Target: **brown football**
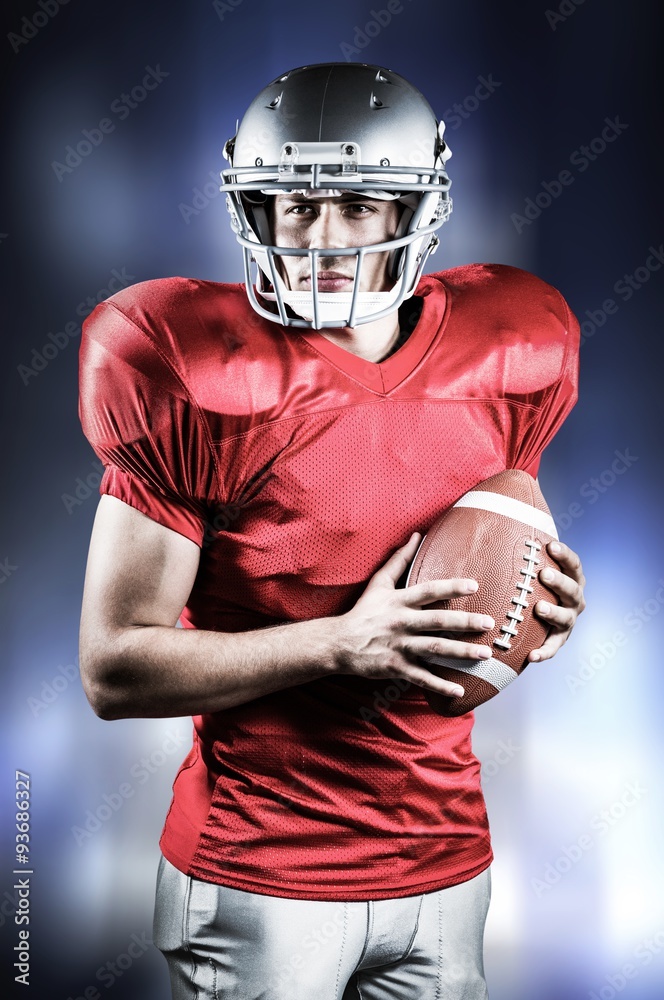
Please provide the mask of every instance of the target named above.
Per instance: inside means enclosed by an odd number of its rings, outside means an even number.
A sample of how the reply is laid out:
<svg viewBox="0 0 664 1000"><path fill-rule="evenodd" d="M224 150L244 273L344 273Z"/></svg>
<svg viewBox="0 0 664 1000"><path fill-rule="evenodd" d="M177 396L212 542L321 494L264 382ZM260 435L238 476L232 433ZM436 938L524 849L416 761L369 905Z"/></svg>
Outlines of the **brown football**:
<svg viewBox="0 0 664 1000"><path fill-rule="evenodd" d="M472 710L493 697L525 669L530 651L542 645L549 631L548 625L533 614L532 608L541 598L557 605L557 596L540 582L538 574L546 565L559 568L546 552L546 543L558 537L554 522L537 482L527 473L519 470L506 470L480 483L462 497L438 519L424 537L410 567L405 586L433 580L460 577L477 579L479 586L477 593L433 604L426 608L454 609L489 614L495 621L495 628L485 633L437 633L491 647L494 656L486 660L462 660L449 657L426 656L427 665L433 664L437 675L460 684L466 691L461 698L452 698L424 689L427 700L434 710L445 716L457 716Z"/></svg>

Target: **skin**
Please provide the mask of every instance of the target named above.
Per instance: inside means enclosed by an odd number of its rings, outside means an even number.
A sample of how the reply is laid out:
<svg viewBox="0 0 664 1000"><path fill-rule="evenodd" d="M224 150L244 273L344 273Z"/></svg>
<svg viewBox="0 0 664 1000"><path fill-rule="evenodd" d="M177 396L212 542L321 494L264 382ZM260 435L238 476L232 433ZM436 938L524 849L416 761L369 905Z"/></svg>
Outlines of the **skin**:
<svg viewBox="0 0 664 1000"><path fill-rule="evenodd" d="M308 249L313 247L326 248L370 245L394 238L401 212L399 202L364 198L348 193L338 197L311 197L298 193L284 193L271 198L270 215L273 238L277 246ZM390 352L399 335L398 311L382 319L354 328L325 329L318 332L337 345L369 361L376 362ZM356 260L353 256L322 257L317 289L322 292L352 292ZM394 283L387 275L388 253L368 253L362 268L360 291L388 291ZM310 291L311 285L309 263L306 257L284 256L279 259L284 282L293 291Z"/></svg>
<svg viewBox="0 0 664 1000"><path fill-rule="evenodd" d="M464 689L443 679L422 664L421 657L433 654L468 660L491 656L489 647L429 633L482 632L494 626L493 620L480 614L429 609L429 604L476 591L477 581L465 579L437 580L404 589L395 586L414 556L422 536L415 532L372 576L355 605L343 615L239 633L175 628L195 581L201 551L195 543L112 496L103 495L97 509L86 570L80 630L80 660L83 685L92 707L101 718L175 717L216 712L320 677L343 674L369 678L402 679L443 695L459 696ZM400 213L396 203L356 198L287 199L279 195L273 205L273 224L279 245L337 247L367 245L393 235ZM585 604L583 593L585 580L578 555L561 543L551 543L548 548L560 571L543 570L540 577L559 598L560 607L538 604L534 610L553 627L543 647L530 653L531 661L549 660L565 642ZM373 362L387 355L398 335L398 313L376 323L320 332L340 346ZM348 257L327 259L320 290L345 289L351 270ZM366 289L389 289L386 254L380 254L363 275ZM295 289L307 288L308 274L301 258L285 261L285 276Z"/></svg>

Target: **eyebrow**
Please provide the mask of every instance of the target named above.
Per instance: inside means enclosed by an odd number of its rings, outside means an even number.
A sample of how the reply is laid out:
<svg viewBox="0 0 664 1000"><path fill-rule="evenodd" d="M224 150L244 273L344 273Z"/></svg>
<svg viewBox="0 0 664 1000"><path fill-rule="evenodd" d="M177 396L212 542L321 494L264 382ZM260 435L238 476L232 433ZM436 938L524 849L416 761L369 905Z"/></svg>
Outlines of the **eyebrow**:
<svg viewBox="0 0 664 1000"><path fill-rule="evenodd" d="M294 192L291 193L286 192L279 194L279 200L304 204L314 204L330 200L327 197L313 198ZM375 199L362 197L361 193L348 192L337 196L344 201L371 201Z"/></svg>

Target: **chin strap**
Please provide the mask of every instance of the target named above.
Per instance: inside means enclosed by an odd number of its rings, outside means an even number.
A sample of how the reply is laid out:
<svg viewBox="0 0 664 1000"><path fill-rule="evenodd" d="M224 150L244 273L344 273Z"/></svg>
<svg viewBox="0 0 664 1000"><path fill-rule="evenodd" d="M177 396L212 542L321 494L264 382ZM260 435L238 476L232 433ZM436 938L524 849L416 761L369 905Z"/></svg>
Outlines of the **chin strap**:
<svg viewBox="0 0 664 1000"><path fill-rule="evenodd" d="M318 296L319 320L324 323L336 323L341 326L347 325L353 297L351 293L341 292L337 293L321 292ZM390 292L359 292L356 297L356 319L360 319L377 312L386 309L396 301L399 290L396 286ZM281 292L281 299L301 318L311 322L314 318L312 293L307 292L296 292L283 288ZM275 292L259 290L260 296L267 301L276 302L277 298Z"/></svg>

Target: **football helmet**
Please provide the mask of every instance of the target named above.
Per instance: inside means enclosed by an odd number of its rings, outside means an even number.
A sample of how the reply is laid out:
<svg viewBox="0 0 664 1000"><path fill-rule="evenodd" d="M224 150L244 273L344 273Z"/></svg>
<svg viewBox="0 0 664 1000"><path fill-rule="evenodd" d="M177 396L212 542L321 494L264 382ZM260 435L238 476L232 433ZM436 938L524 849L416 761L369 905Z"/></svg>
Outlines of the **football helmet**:
<svg viewBox="0 0 664 1000"><path fill-rule="evenodd" d="M451 153L443 138L445 128L421 93L401 76L380 66L344 62L309 65L282 74L257 95L223 151L231 166L220 173L233 229L243 252L245 282L251 306L262 316L287 326L304 328L353 327L387 316L413 294L428 257L439 244L435 231L448 219L452 206L445 164ZM398 199L403 206L395 237L366 246L342 248L309 247L305 249L275 246L270 230L267 198L285 191L296 191L318 198L350 191L371 199ZM352 292L320 292L317 277L326 257L352 256L356 259ZM390 291L360 292L363 264L368 254L388 252ZM288 289L279 258L288 255L308 257L311 270L311 289L303 292Z"/></svg>

